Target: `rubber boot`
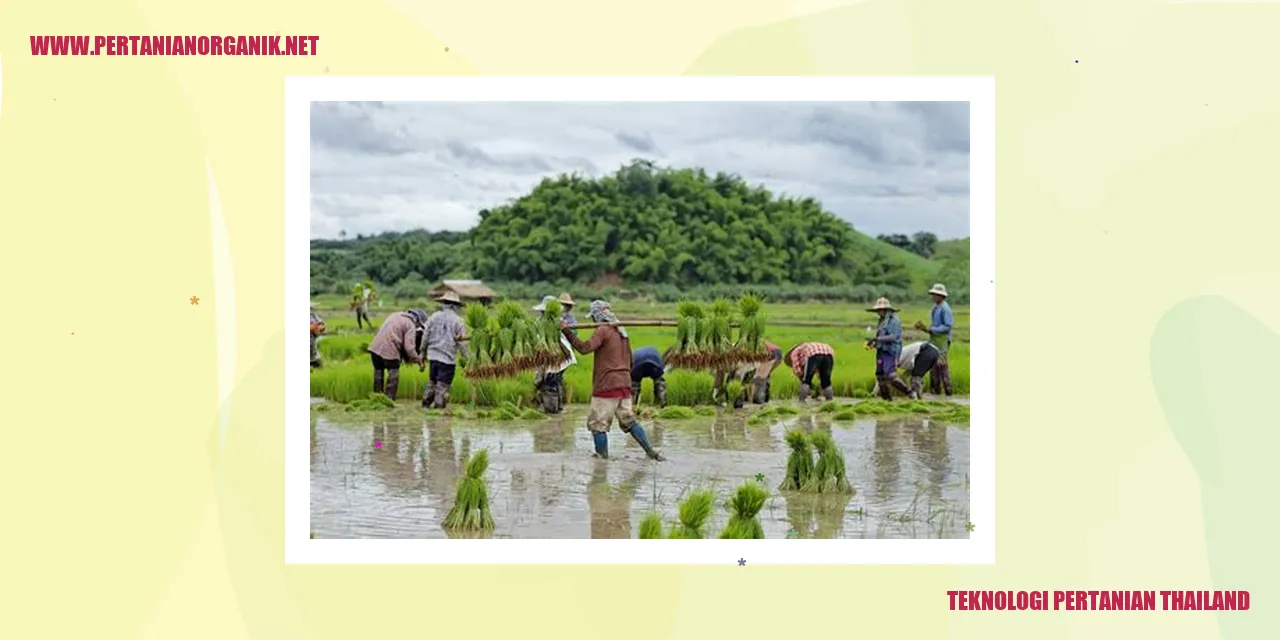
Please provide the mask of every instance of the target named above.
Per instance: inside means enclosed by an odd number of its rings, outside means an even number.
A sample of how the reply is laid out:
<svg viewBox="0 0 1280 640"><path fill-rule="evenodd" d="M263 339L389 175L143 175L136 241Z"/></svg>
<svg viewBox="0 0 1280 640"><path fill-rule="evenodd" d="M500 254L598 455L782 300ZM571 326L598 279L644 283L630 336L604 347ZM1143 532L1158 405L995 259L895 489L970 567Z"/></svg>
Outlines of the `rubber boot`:
<svg viewBox="0 0 1280 640"><path fill-rule="evenodd" d="M592 435L595 452L598 457L606 459L609 457L608 452L608 438L607 433L593 433Z"/></svg>
<svg viewBox="0 0 1280 640"><path fill-rule="evenodd" d="M633 405L638 404L640 399L641 387L641 381L632 381L631 386Z"/></svg>
<svg viewBox="0 0 1280 640"><path fill-rule="evenodd" d="M447 406L451 389L451 385L446 383L437 383L435 390L435 406L439 409L444 410Z"/></svg>
<svg viewBox="0 0 1280 640"><path fill-rule="evenodd" d="M952 396L953 392L949 371L949 363L939 365L941 372L942 384L945 395L949 397Z"/></svg>
<svg viewBox="0 0 1280 640"><path fill-rule="evenodd" d="M912 376L910 398L917 400L922 399L924 391L924 376Z"/></svg>
<svg viewBox="0 0 1280 640"><path fill-rule="evenodd" d="M892 400L892 386L889 380L884 377L882 377L877 380L878 392L880 398L887 401Z"/></svg>
<svg viewBox="0 0 1280 640"><path fill-rule="evenodd" d="M930 371L929 376L929 383L930 391L935 395L941 394L942 382L941 364L937 363Z"/></svg>
<svg viewBox="0 0 1280 640"><path fill-rule="evenodd" d="M810 385L806 384L801 384L799 388L799 401L803 403L807 402L810 396L811 390Z"/></svg>
<svg viewBox="0 0 1280 640"><path fill-rule="evenodd" d="M397 368L387 370L386 394L390 399L394 401L397 395L399 378L399 369Z"/></svg>
<svg viewBox="0 0 1280 640"><path fill-rule="evenodd" d="M766 379L755 378L752 383L753 389L753 404L764 404L767 402L768 388L769 381Z"/></svg>
<svg viewBox="0 0 1280 640"><path fill-rule="evenodd" d="M655 381L654 387L655 398L661 409L667 407L667 394L668 386L665 379L660 378Z"/></svg>
<svg viewBox="0 0 1280 640"><path fill-rule="evenodd" d="M662 461L666 459L661 454L654 450L649 442L646 434L641 425L637 422L628 427L626 430L645 451L648 457L656 461Z"/></svg>
<svg viewBox="0 0 1280 640"><path fill-rule="evenodd" d="M373 393L378 394L383 393L385 388L384 381L386 370L375 368L373 376Z"/></svg>
<svg viewBox="0 0 1280 640"><path fill-rule="evenodd" d="M822 389L823 397L825 401L829 401L833 400L834 396L832 387L827 387Z"/></svg>
<svg viewBox="0 0 1280 640"><path fill-rule="evenodd" d="M912 395L912 390L902 381L896 376L890 377L890 383L892 384L893 388L899 391L904 395L911 397Z"/></svg>
<svg viewBox="0 0 1280 640"><path fill-rule="evenodd" d="M429 381L425 387L423 398L421 404L424 409L429 409L433 407L434 403L435 389L436 383Z"/></svg>

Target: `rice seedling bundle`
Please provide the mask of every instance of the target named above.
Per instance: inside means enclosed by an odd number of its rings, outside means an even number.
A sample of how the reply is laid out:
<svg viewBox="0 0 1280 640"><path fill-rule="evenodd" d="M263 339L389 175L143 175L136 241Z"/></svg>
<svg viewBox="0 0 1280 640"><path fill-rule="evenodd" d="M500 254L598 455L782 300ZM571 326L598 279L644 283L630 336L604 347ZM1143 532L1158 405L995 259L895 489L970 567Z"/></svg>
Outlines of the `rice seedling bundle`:
<svg viewBox="0 0 1280 640"><path fill-rule="evenodd" d="M657 513L651 512L644 517L639 526L639 539L659 539L663 537L663 526L660 515Z"/></svg>
<svg viewBox="0 0 1280 640"><path fill-rule="evenodd" d="M394 408L396 403L384 394L380 393L371 393L365 398L354 400L346 405L345 410L349 412L360 411L376 411Z"/></svg>
<svg viewBox="0 0 1280 640"><path fill-rule="evenodd" d="M808 437L818 454L818 458L808 482L801 486L801 490L814 493L834 493L841 494L854 493L847 479L845 462L843 454L830 435L821 431L816 431Z"/></svg>
<svg viewBox="0 0 1280 640"><path fill-rule="evenodd" d="M730 518L726 526L720 535L720 539L765 539L764 530L757 516L770 495L758 482L748 481L738 488L728 502L728 507L731 512Z"/></svg>
<svg viewBox="0 0 1280 640"><path fill-rule="evenodd" d="M810 442L802 430L796 429L786 433L785 440L791 450L787 462L786 475L782 483L778 488L782 491L798 491L808 483L813 471L813 462Z"/></svg>
<svg viewBox="0 0 1280 640"><path fill-rule="evenodd" d="M669 539L700 539L705 538L704 527L711 514L714 502L714 493L709 489L694 491L679 507L679 522L670 530Z"/></svg>
<svg viewBox="0 0 1280 640"><path fill-rule="evenodd" d="M488 464L488 452L483 449L474 453L467 462L464 476L459 480L455 503L443 522L443 526L447 529L478 531L490 531L495 527L489 508L487 487L484 477Z"/></svg>
<svg viewBox="0 0 1280 640"><path fill-rule="evenodd" d="M536 318L531 315L518 303L511 301L500 302L492 315L484 306L477 303L469 304L464 313L464 319L468 327L473 360L466 367L466 375L472 379L501 378L512 377L522 372L558 364L565 356L560 340L559 313L562 309L558 303L547 305L548 312ZM554 316L550 311L558 311Z"/></svg>
<svg viewBox="0 0 1280 640"><path fill-rule="evenodd" d="M749 294L743 296L736 305L728 299L721 298L712 303L709 310L695 301L682 301L677 306L676 343L663 358L667 363L680 368L723 371L746 364L766 361L769 357L763 347L764 319L762 303L758 297Z"/></svg>

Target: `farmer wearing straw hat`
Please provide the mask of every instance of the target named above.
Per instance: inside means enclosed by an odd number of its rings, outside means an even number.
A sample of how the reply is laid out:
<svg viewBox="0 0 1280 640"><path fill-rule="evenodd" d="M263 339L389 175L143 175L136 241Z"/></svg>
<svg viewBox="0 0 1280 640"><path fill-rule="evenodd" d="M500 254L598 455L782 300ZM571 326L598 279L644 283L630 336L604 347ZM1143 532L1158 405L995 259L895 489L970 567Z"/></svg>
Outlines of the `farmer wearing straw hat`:
<svg viewBox="0 0 1280 640"><path fill-rule="evenodd" d="M939 351L939 357L934 366L930 379L931 390L935 395L942 391L948 396L952 396L952 385L950 377L948 356L954 325L954 316L947 301L948 293L942 282L932 285L929 293L935 304L931 311L931 322L927 327L921 322L915 322L915 328L929 332L930 336L929 342Z"/></svg>
<svg viewBox="0 0 1280 640"><path fill-rule="evenodd" d="M563 309L562 320L571 325L576 325L577 321L572 312L575 302L568 292L562 292L557 299L561 304ZM569 400L567 386L561 384L559 388L560 390L560 402L561 406L567 405Z"/></svg>
<svg viewBox="0 0 1280 640"><path fill-rule="evenodd" d="M910 376L910 387L896 375L890 379L892 387L912 399L919 399L923 397L924 381L924 376L932 370L939 357L939 350L932 344L923 340L904 345L898 360L897 367L901 375ZM879 395L879 381L877 381L873 395Z"/></svg>
<svg viewBox="0 0 1280 640"><path fill-rule="evenodd" d="M868 340L868 345L876 349L876 366L875 373L880 397L886 400L892 400L892 383L896 378L897 361L901 353L903 329L900 320L896 314L898 310L892 306L887 298L881 296L869 311L876 313L881 317L874 338Z"/></svg>
<svg viewBox="0 0 1280 640"><path fill-rule="evenodd" d="M316 313L314 302L310 307L310 364L311 368L320 368L322 365L321 357L317 347L317 342L318 336L322 335L326 329L325 325L321 317Z"/></svg>
<svg viewBox="0 0 1280 640"><path fill-rule="evenodd" d="M565 370L576 363L576 357L568 340L561 336L560 344L567 358L557 365L546 369L540 368L536 369L534 373L535 390L538 392L541 405L545 413L559 413L563 411L564 401L564 389L563 378ZM549 295L544 297L540 303L532 308L541 315L545 313L547 303L557 299Z"/></svg>
<svg viewBox="0 0 1280 640"><path fill-rule="evenodd" d="M660 461L664 459L650 444L645 432L634 416L630 383L632 367L632 353L626 329L616 325L618 321L607 301L595 300L590 304L589 315L594 322L608 325L597 327L589 341L584 342L569 328L567 320L561 323L562 333L580 354L594 353L592 393L587 425L592 435L596 456L608 459L608 430L615 417L622 431L631 435L651 459Z"/></svg>
<svg viewBox="0 0 1280 640"><path fill-rule="evenodd" d="M417 309L412 309L389 316L378 330L368 348L374 370L373 385L374 393L385 393L390 399L395 400L399 379L399 371L402 361L410 362L422 366L425 360L418 347L417 335L427 317L424 311Z"/></svg>
<svg viewBox="0 0 1280 640"><path fill-rule="evenodd" d="M424 338L429 366L429 380L424 390L422 404L423 408L433 408L444 409L447 405L459 357L466 358L467 348L465 343L466 329L460 313L461 301L454 291L448 291L435 299L442 303L442 308L434 313L428 318L424 332Z"/></svg>
<svg viewBox="0 0 1280 640"><path fill-rule="evenodd" d="M816 342L808 342L797 345L787 352L784 358L800 381L799 400L803 403L809 399L811 393L813 378L818 377L822 394L827 401L833 399L834 395L831 385L831 376L834 365L834 350L828 344Z"/></svg>

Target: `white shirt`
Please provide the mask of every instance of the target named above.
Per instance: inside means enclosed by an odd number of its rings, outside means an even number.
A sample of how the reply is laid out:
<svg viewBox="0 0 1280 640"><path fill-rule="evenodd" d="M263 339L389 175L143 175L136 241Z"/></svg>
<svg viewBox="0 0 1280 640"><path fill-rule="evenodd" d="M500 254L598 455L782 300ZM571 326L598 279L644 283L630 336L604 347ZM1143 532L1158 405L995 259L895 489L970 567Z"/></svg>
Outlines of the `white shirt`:
<svg viewBox="0 0 1280 640"><path fill-rule="evenodd" d="M922 341L908 344L903 347L897 365L899 369L908 371L914 368L915 361L924 342Z"/></svg>

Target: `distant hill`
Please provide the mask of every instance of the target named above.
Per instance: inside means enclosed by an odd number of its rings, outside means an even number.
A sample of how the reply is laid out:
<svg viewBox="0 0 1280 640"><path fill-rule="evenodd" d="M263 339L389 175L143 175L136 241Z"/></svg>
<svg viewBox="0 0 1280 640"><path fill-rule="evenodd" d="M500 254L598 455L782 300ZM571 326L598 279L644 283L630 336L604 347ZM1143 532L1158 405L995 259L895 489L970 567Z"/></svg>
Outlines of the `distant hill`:
<svg viewBox="0 0 1280 640"><path fill-rule="evenodd" d="M481 211L478 225L466 233L430 233L423 231L312 243L312 291L365 276L385 285L438 280L444 277L472 277L501 283L608 283L612 288L682 290L712 287L744 286L782 290L807 286L827 296L857 288L859 299L881 292L916 292L928 287L943 267L940 260L931 260L860 233L811 198L780 197L730 174L709 174L700 168L662 169L647 161L635 161L600 179L566 175L545 179L527 194L504 205Z"/></svg>

